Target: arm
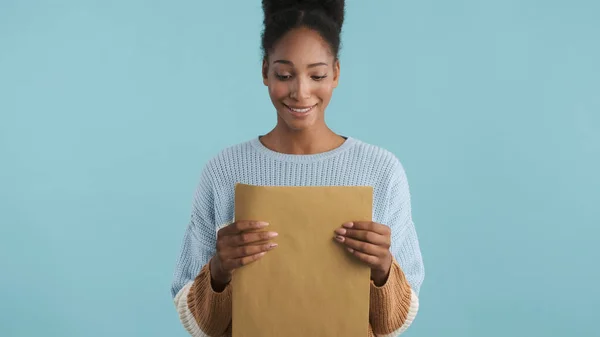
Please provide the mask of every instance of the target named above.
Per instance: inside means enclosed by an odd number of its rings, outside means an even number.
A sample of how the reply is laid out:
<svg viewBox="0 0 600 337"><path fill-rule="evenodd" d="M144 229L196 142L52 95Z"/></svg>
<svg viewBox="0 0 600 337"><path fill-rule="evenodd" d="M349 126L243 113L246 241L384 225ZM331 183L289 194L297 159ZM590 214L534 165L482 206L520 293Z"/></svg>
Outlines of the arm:
<svg viewBox="0 0 600 337"><path fill-rule="evenodd" d="M191 218L185 233L182 248L177 264L171 291L178 314L183 325L190 335L194 337L212 336L216 337L224 335L228 329L231 322L232 303L231 298L231 288L228 284L222 291L216 291L212 288L209 261L216 251L216 227L214 223L212 188L206 174L203 174L195 194Z"/></svg>
<svg viewBox="0 0 600 337"><path fill-rule="evenodd" d="M418 294L424 278L424 268L418 239L412 218L409 188L404 169L399 164L390 187L385 223L389 224L391 231L391 250L393 261L387 281L379 287L372 282L370 296L370 320L374 331L377 336L398 336L408 328L416 317L419 306Z"/></svg>
<svg viewBox="0 0 600 337"><path fill-rule="evenodd" d="M369 319L376 336L397 336L404 332L411 324L415 318L417 313L419 304L417 295L412 289L395 258L391 267L389 276L385 284L380 287L371 282Z"/></svg>
<svg viewBox="0 0 600 337"><path fill-rule="evenodd" d="M232 308L231 295L231 288L228 284L222 292L218 292L213 289L211 285L211 278L209 265L205 264L201 271L194 281L187 284L179 293L176 297L175 302L180 319L183 325L190 334L195 337L199 337L212 336L216 337L223 336L228 329L231 322L231 312Z"/></svg>

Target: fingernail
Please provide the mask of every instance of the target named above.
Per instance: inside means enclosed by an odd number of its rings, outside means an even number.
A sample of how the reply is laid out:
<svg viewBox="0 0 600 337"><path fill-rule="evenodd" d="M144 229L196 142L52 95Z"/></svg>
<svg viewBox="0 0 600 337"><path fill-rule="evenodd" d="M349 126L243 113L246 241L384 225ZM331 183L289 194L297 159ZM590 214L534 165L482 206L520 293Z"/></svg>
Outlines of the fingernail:
<svg viewBox="0 0 600 337"><path fill-rule="evenodd" d="M272 243L269 245L269 249L272 249L278 246L278 244L276 243Z"/></svg>
<svg viewBox="0 0 600 337"><path fill-rule="evenodd" d="M351 248L347 248L347 250L351 253L353 253L355 251Z"/></svg>
<svg viewBox="0 0 600 337"><path fill-rule="evenodd" d="M263 228L268 226L269 224L266 222L257 222L256 225L257 228Z"/></svg>
<svg viewBox="0 0 600 337"><path fill-rule="evenodd" d="M353 227L353 223L351 222L347 222L349 223L344 223L342 226L346 228L351 228Z"/></svg>
<svg viewBox="0 0 600 337"><path fill-rule="evenodd" d="M269 238L277 237L278 235L278 233L274 232L269 232L268 235Z"/></svg>
<svg viewBox="0 0 600 337"><path fill-rule="evenodd" d="M343 228L339 228L335 230L335 234L336 233L340 235L345 235L347 231L345 231L347 230Z"/></svg>
<svg viewBox="0 0 600 337"><path fill-rule="evenodd" d="M340 242L343 242L344 241L344 237L338 235L338 236L335 237L336 240Z"/></svg>

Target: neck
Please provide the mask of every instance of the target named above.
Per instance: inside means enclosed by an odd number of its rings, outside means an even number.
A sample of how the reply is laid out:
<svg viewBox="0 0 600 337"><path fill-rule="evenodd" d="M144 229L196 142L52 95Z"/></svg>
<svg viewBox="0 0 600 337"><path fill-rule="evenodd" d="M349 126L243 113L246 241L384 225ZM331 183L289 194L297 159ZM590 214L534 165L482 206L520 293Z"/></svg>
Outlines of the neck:
<svg viewBox="0 0 600 337"><path fill-rule="evenodd" d="M345 139L332 131L332 130L325 126L321 128L314 128L307 130L293 130L277 125L273 130L261 138L261 142L268 148L274 151L287 154L293 154L302 155L323 153L334 149L340 146L344 143Z"/></svg>

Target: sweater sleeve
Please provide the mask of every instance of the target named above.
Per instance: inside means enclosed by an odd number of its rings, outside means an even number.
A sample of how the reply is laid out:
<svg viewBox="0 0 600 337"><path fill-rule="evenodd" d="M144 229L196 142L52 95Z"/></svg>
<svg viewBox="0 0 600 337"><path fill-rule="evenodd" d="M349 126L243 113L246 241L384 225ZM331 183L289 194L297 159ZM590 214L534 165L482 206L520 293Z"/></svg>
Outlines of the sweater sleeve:
<svg viewBox="0 0 600 337"><path fill-rule="evenodd" d="M397 336L404 332L410 325L415 318L418 308L418 298L407 281L405 276L397 262L394 258L389 276L385 284L379 287L371 281L370 300L370 308L369 319L376 336Z"/></svg>
<svg viewBox="0 0 600 337"><path fill-rule="evenodd" d="M180 319L186 330L194 337L203 337L207 336L216 337L224 336L230 327L232 314L232 297L231 286L227 285L225 289L221 292L214 291L211 285L211 278L209 264L206 264L193 282L187 284L176 298L175 302Z"/></svg>
<svg viewBox="0 0 600 337"><path fill-rule="evenodd" d="M171 294L181 322L188 333L194 337L220 337L228 332L231 321L231 290L229 285L221 292L217 292L212 289L209 262L216 251L216 235L217 227L214 220L214 203L213 190L210 179L210 172L205 169L202 175L194 197L192 208L191 217L185 232L171 287Z"/></svg>
<svg viewBox="0 0 600 337"><path fill-rule="evenodd" d="M412 218L410 193L405 171L398 160L389 186L388 202L384 221L391 229L391 250L393 261L388 279L383 286L377 287L372 283L371 288L371 294L370 319L374 333L378 336L392 337L397 336L406 331L416 317L419 306L419 291L424 278L424 267L418 238Z"/></svg>

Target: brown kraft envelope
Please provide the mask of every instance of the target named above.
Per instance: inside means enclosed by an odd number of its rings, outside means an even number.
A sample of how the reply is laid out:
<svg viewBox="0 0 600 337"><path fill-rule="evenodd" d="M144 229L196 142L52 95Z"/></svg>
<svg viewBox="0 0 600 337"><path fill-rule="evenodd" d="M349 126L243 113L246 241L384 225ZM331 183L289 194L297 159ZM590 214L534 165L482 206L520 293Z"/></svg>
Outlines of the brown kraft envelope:
<svg viewBox="0 0 600 337"><path fill-rule="evenodd" d="M275 240L279 246L254 263L241 267L234 272L232 282L233 291L232 328L233 337L315 337L324 336L363 337L368 336L370 287L370 268L347 252L343 246L334 240L334 230L349 221L370 221L372 216L373 188L368 186L281 187L237 184L235 190L235 219L265 221L270 224L265 230L280 233Z"/></svg>

